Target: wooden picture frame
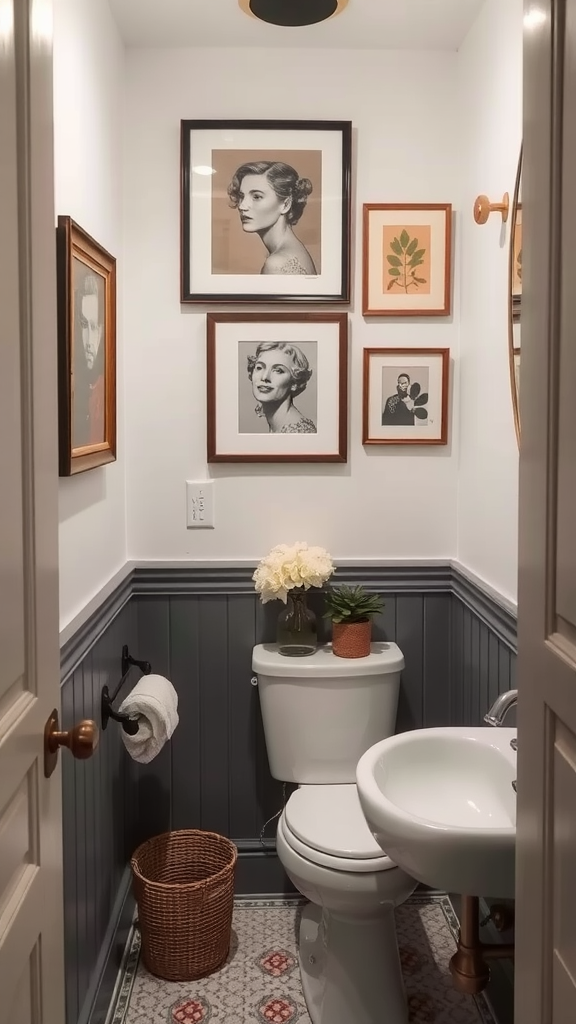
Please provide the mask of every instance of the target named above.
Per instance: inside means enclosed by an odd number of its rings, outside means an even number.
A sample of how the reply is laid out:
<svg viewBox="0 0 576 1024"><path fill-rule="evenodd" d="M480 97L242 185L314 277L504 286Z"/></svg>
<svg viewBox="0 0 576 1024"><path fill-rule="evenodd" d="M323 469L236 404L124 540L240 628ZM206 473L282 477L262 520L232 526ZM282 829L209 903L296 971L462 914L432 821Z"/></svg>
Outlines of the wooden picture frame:
<svg viewBox="0 0 576 1024"><path fill-rule="evenodd" d="M207 314L207 459L209 463L222 462L302 463L347 462L347 442L348 317L346 313L211 313Z"/></svg>
<svg viewBox="0 0 576 1024"><path fill-rule="evenodd" d="M59 216L57 226L58 380L59 402L59 476L69 476L110 463L116 459L116 260L69 216Z"/></svg>
<svg viewBox="0 0 576 1024"><path fill-rule="evenodd" d="M350 303L351 121L181 120L181 303L273 302Z"/></svg>
<svg viewBox="0 0 576 1024"><path fill-rule="evenodd" d="M363 429L362 444L367 445L447 445L448 427L449 348L365 348L363 355Z"/></svg>
<svg viewBox="0 0 576 1024"><path fill-rule="evenodd" d="M451 260L452 204L363 204L363 316L421 317L448 316L451 311Z"/></svg>

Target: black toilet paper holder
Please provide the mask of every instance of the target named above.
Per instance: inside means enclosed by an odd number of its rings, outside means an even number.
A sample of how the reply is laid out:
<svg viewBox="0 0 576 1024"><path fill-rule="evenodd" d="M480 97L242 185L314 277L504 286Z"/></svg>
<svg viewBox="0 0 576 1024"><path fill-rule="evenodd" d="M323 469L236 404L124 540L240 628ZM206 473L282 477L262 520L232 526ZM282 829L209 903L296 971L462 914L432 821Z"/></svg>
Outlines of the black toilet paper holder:
<svg viewBox="0 0 576 1024"><path fill-rule="evenodd" d="M143 674L151 674L151 664L147 661L139 660L132 657L129 652L128 646L124 644L122 648L121 663L121 679L111 695L107 685L103 687L101 695L101 718L102 730L106 729L110 718L121 724L124 731L130 735L135 735L138 731L138 719L131 718L127 713L116 711L112 705L125 682L130 669L134 666L140 668Z"/></svg>

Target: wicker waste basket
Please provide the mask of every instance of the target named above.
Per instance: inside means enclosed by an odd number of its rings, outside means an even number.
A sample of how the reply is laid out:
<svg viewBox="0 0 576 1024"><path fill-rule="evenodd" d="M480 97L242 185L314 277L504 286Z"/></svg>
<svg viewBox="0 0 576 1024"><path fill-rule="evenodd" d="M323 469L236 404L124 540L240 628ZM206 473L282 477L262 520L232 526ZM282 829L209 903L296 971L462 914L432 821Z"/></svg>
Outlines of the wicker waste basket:
<svg viewBox="0 0 576 1024"><path fill-rule="evenodd" d="M216 833L197 830L181 830L161 834L141 844L135 851L131 859L134 892L138 907L143 962L151 973L169 981L186 981L201 978L217 970L226 960L230 944L237 849L231 841Z"/></svg>

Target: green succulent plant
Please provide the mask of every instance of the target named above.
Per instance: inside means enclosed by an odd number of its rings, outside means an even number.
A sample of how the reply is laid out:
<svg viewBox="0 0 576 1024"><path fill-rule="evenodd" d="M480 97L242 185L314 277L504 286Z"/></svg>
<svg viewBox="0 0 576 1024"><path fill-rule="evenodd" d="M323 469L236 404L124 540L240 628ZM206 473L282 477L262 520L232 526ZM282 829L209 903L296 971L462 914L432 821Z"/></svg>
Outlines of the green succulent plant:
<svg viewBox="0 0 576 1024"><path fill-rule="evenodd" d="M357 623L366 620L382 611L384 603L380 595L368 593L362 586L350 587L346 585L329 588L325 594L325 600L326 610L323 617L329 619L334 623Z"/></svg>

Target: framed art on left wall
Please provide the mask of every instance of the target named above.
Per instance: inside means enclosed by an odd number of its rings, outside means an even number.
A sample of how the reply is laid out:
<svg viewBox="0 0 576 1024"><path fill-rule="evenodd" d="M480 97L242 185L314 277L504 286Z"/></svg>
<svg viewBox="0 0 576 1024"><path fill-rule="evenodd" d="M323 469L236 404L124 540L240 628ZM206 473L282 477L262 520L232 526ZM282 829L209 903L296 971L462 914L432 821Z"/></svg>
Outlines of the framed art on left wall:
<svg viewBox="0 0 576 1024"><path fill-rule="evenodd" d="M116 459L116 260L69 216L59 216L57 227L58 367L59 415L59 476L69 476L107 464Z"/></svg>

